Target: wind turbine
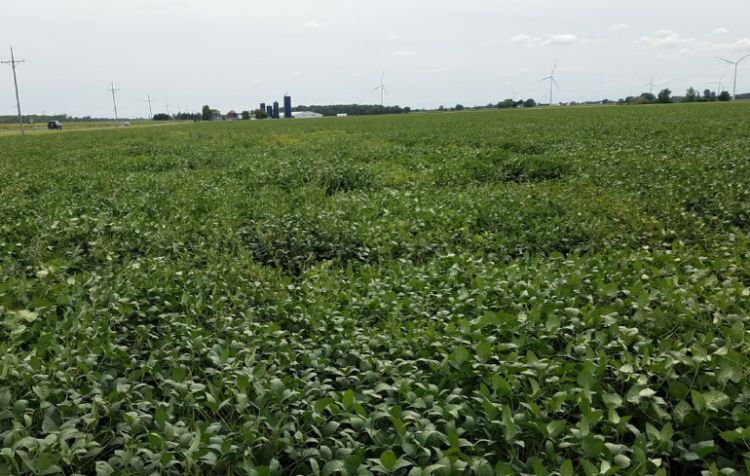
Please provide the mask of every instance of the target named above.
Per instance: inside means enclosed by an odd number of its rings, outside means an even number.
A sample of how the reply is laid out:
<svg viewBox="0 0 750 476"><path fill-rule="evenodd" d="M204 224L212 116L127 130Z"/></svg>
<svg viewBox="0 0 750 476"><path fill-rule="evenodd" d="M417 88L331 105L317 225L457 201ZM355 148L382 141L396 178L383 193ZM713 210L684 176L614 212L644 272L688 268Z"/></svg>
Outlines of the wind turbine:
<svg viewBox="0 0 750 476"><path fill-rule="evenodd" d="M153 101L150 96L150 93L149 93L145 102L147 102L149 106L149 119L151 119L153 118L152 107L152 103Z"/></svg>
<svg viewBox="0 0 750 476"><path fill-rule="evenodd" d="M750 52L744 56L735 62L734 62L722 57L717 57L717 58L734 66L733 94L732 95L733 100L736 100L736 91L737 83L738 67L741 62L750 56Z"/></svg>
<svg viewBox="0 0 750 476"><path fill-rule="evenodd" d="M723 93L723 76L719 79L718 83L718 87L717 94L721 94L722 91Z"/></svg>
<svg viewBox="0 0 750 476"><path fill-rule="evenodd" d="M381 94L381 106L384 106L384 96L387 92L387 91L384 85L384 71L381 76L381 80L379 85L370 92L374 92L380 90Z"/></svg>
<svg viewBox="0 0 750 476"><path fill-rule="evenodd" d="M556 81L554 76L556 68L556 62L552 70L550 75L547 77L543 78L538 81L544 81L549 80L550 82L549 105L550 106L552 106L552 100L553 86L557 87L559 90L559 86Z"/></svg>

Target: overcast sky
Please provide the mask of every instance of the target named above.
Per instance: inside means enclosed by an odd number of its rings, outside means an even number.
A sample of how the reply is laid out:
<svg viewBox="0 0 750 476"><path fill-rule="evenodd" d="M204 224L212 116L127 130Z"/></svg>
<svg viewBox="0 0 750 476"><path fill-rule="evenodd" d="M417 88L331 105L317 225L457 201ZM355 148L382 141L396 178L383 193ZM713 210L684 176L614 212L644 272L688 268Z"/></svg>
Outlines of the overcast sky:
<svg viewBox="0 0 750 476"><path fill-rule="evenodd" d="M0 59L9 59L8 44L14 44L17 58L27 60L17 68L23 111L112 117L112 102L107 89L113 80L118 91L119 115L133 117L148 115L147 93L154 98L154 111L196 110L206 103L223 111L255 108L260 101L271 102L290 92L296 104L379 103L379 94L373 91L385 70L386 103L415 107L485 104L513 96L547 101L548 88L538 79L548 75L554 63L558 62L556 101L617 98L645 91L652 73L656 90L667 86L680 95L688 87L717 89L720 78L731 91L732 67L714 58L721 55L735 60L750 51L750 0L459 0L116 0L3 0L0 16ZM10 67L0 68L0 114L13 114L16 108ZM750 57L740 68L738 91L750 92Z"/></svg>

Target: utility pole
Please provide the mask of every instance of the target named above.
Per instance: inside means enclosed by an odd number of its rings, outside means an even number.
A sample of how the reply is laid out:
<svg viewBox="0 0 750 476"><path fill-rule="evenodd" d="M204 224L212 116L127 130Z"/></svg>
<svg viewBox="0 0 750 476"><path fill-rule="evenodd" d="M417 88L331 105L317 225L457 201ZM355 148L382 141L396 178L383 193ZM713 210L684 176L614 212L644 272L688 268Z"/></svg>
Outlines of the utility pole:
<svg viewBox="0 0 750 476"><path fill-rule="evenodd" d="M11 60L7 61L0 61L0 63L5 64L10 64L13 72L14 83L17 106L18 117L21 134L24 135L24 127L22 117L18 86L16 71L16 65L25 62L24 60L15 60L14 54L12 46L10 47L11 55Z"/></svg>
<svg viewBox="0 0 750 476"><path fill-rule="evenodd" d="M115 118L116 122L118 122L119 121L117 112L117 108L115 94L116 91L119 91L119 89L115 89L113 83L111 83L111 88L107 90L112 93L112 97L113 101Z"/></svg>
<svg viewBox="0 0 750 476"><path fill-rule="evenodd" d="M146 102L148 102L149 108L149 119L153 119L152 106L152 99L150 98L150 94L148 94Z"/></svg>

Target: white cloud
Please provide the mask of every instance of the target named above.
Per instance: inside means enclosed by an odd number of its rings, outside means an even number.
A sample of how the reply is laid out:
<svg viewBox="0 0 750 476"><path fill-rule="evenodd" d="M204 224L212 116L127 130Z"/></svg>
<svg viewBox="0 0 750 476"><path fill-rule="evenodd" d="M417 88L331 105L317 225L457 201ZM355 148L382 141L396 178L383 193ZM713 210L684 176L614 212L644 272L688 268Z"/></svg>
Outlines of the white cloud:
<svg viewBox="0 0 750 476"><path fill-rule="evenodd" d="M418 54L414 51L410 50L400 50L402 51L397 51L393 52L394 57L395 56L406 57L416 56Z"/></svg>
<svg viewBox="0 0 750 476"><path fill-rule="evenodd" d="M609 28L610 31L622 31L628 29L629 27L627 24L623 23L619 23L617 24L611 25Z"/></svg>
<svg viewBox="0 0 750 476"><path fill-rule="evenodd" d="M659 30L652 35L654 36L642 36L636 43L644 45L651 48L683 48L687 46L695 46L696 40L692 38L683 38L678 34L670 30Z"/></svg>
<svg viewBox="0 0 750 476"><path fill-rule="evenodd" d="M635 44L640 44L650 48L657 49L678 50L678 54L682 55L692 50L727 50L738 51L750 48L750 38L743 38L733 42L718 42L701 40L691 37L683 37L679 33L669 30L660 30L649 36L644 36L637 40Z"/></svg>
<svg viewBox="0 0 750 476"><path fill-rule="evenodd" d="M743 38L733 43L727 44L720 44L720 47L729 49L735 51L745 51L750 49L750 38Z"/></svg>
<svg viewBox="0 0 750 476"><path fill-rule="evenodd" d="M433 74L439 73L445 71L445 68L443 67L436 67L430 69L429 72Z"/></svg>
<svg viewBox="0 0 750 476"><path fill-rule="evenodd" d="M303 29L312 30L319 30L326 29L328 25L314 21L307 21L302 27Z"/></svg>
<svg viewBox="0 0 750 476"><path fill-rule="evenodd" d="M390 34L386 36L385 39L391 41L395 41L401 39L401 36L397 34Z"/></svg>
<svg viewBox="0 0 750 476"><path fill-rule="evenodd" d="M520 44L529 47L540 47L553 45L556 46L564 46L582 42L583 40L572 34L556 34L552 35L538 36L520 35L514 36L508 40L508 43L515 44Z"/></svg>
<svg viewBox="0 0 750 476"><path fill-rule="evenodd" d="M570 34L564 34L560 35L554 35L543 42L544 45L566 45L575 43L580 41L579 38L574 35Z"/></svg>
<svg viewBox="0 0 750 476"><path fill-rule="evenodd" d="M516 35L508 40L508 43L525 43L531 41L533 38L527 35Z"/></svg>
<svg viewBox="0 0 750 476"><path fill-rule="evenodd" d="M727 28L722 27L715 29L712 33L712 34L717 35L722 35L727 34L730 32Z"/></svg>
<svg viewBox="0 0 750 476"><path fill-rule="evenodd" d="M298 71L295 71L290 74L293 76L301 76L302 74L302 73Z"/></svg>

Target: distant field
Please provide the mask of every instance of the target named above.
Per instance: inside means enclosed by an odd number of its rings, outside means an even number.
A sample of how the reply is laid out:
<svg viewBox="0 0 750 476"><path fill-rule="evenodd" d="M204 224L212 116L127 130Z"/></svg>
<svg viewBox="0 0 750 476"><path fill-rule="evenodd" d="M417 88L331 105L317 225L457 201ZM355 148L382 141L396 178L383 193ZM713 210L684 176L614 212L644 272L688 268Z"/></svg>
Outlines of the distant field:
<svg viewBox="0 0 750 476"><path fill-rule="evenodd" d="M407 474L411 475L750 474L750 103L494 111L333 119L192 124L0 137L0 473L167 474Z"/></svg>
<svg viewBox="0 0 750 476"><path fill-rule="evenodd" d="M25 124L25 132L29 134L56 134L73 130L79 131L82 130L91 130L106 129L115 127L122 128L122 121L118 122L110 121L77 121L75 122L63 122L63 130L48 130L46 123ZM184 124L184 121L170 121L166 122L158 121L147 121L130 121L130 127L150 127L159 125L176 124ZM0 124L0 136L5 135L15 135L20 134L20 129L18 124Z"/></svg>

